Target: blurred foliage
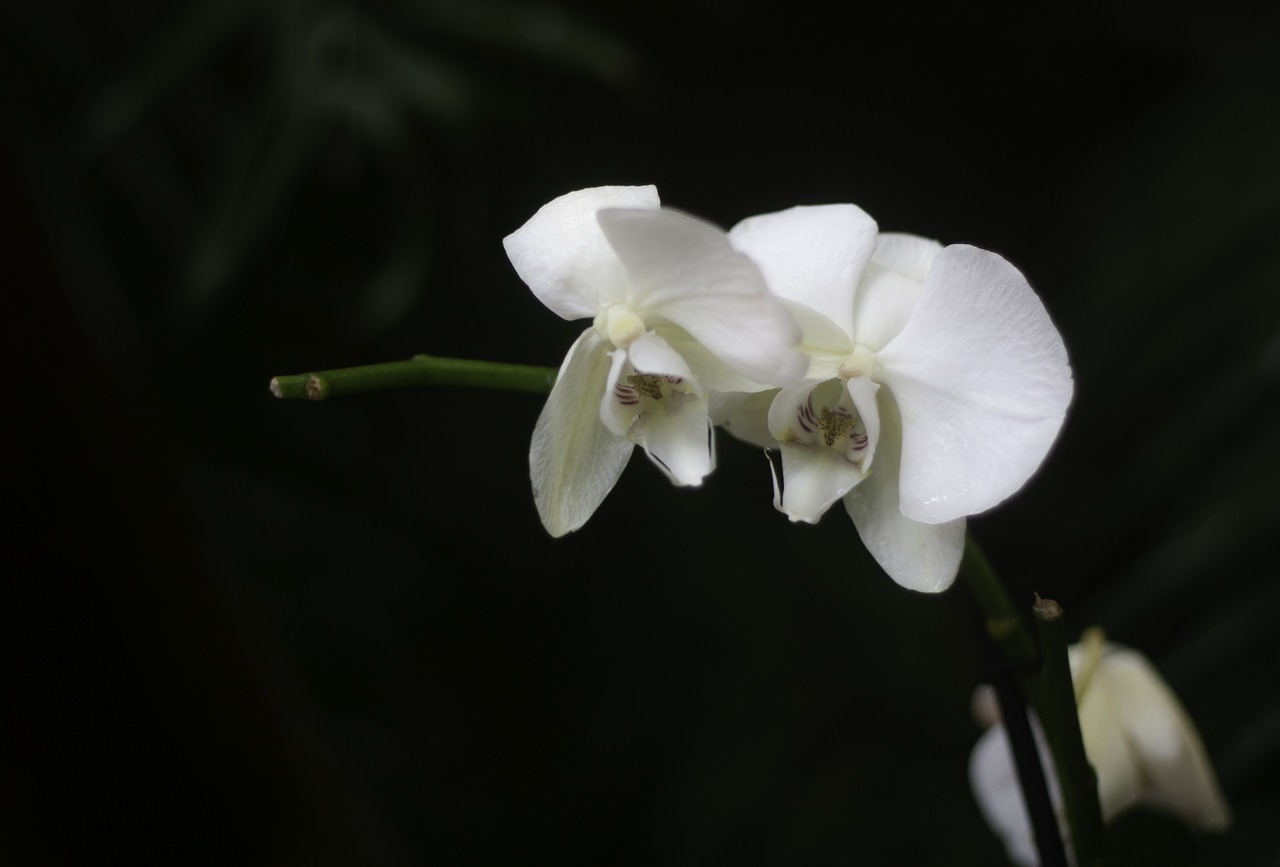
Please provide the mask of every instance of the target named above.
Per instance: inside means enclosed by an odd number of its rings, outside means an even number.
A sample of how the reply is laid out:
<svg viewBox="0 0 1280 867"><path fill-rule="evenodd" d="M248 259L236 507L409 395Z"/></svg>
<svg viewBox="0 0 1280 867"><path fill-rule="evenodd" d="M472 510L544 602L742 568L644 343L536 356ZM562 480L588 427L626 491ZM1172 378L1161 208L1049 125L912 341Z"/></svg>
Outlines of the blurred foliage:
<svg viewBox="0 0 1280 867"><path fill-rule="evenodd" d="M885 227L996 249L1023 268L1064 330L1079 390L1059 446L1026 491L971 526L1020 598L1035 590L1063 601L1074 633L1093 623L1152 656L1201 726L1239 821L1230 835L1199 839L1159 815L1128 815L1110 830L1117 864L1274 864L1280 856L1280 691L1275 687L1280 404L1280 75L1277 13L1166 3L1159 15L994 5L986 9L711 2L626 5L449 0L139 3L9 4L0 15L5 288L14 305L3 321L14 459L5 468L9 701L0 723L7 768L0 781L0 857L12 864L495 864L550 859L567 864L996 864L1002 854L967 793L968 695L982 675L973 616L963 595L912 596L879 574L838 512L815 528L792 526L769 508L769 475L758 453L721 437L719 471L700 492L674 491L640 459L586 529L563 541L544 538L527 489L526 451L539 399L449 390L377 394L312 405L272 401L269 376L429 353L555 365L579 329L548 314L510 272L499 242L544 202L570 189L606 183L656 183L667 202L723 223L799 203L856 201Z"/></svg>

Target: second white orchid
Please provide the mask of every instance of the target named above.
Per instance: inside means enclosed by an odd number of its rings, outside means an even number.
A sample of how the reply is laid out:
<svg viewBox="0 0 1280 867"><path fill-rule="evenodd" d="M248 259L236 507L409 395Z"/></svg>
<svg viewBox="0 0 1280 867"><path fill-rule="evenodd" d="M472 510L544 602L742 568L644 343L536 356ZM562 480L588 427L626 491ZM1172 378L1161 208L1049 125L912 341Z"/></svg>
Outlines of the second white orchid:
<svg viewBox="0 0 1280 867"><path fill-rule="evenodd" d="M781 451L782 481L775 480L775 505L795 521L814 523L838 500L842 500L866 547L894 581L914 590L937 592L952 584L963 550L966 517L987 510L1017 491L1041 464L1060 428L1072 394L1072 379L1062 338L1022 274L998 255L965 245L943 247L935 241L909 235L879 234L874 220L852 204L794 208L745 220L730 231L733 244L759 264L772 290L790 302L789 309L804 331L809 367L804 381L776 392L724 401L718 420L741 439Z"/></svg>

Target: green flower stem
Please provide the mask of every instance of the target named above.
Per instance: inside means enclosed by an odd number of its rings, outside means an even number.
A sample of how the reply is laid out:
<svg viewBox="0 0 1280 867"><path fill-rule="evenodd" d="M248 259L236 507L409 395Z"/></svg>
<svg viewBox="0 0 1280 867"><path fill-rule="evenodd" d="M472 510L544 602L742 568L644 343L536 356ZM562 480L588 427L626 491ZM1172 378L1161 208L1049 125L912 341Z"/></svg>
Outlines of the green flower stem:
<svg viewBox="0 0 1280 867"><path fill-rule="evenodd" d="M959 577L984 616L987 632L1007 666L1026 668L1019 680L1025 700L1036 712L1052 754L1065 806L1077 863L1083 867L1102 867L1102 820L1095 772L1088 762L1084 749L1068 658L1063 613L1058 603L1037 596L1032 611L1035 628L1034 636L972 536L967 536Z"/></svg>
<svg viewBox="0 0 1280 867"><path fill-rule="evenodd" d="M1055 761L1078 863L1082 867L1100 867L1102 863L1102 821L1096 774L1085 753L1068 655L1063 610L1056 601L1037 597L1032 609L1036 635L1042 661L1042 669L1033 698Z"/></svg>
<svg viewBox="0 0 1280 867"><path fill-rule="evenodd" d="M408 360L273 377L269 389L277 398L321 400L331 397L362 392L415 386L446 385L513 390L543 393L549 392L557 374L556 368L420 355L416 355Z"/></svg>
<svg viewBox="0 0 1280 867"><path fill-rule="evenodd" d="M1015 605L984 554L971 534L967 534L958 579L966 588L985 617L986 630L1006 663L1010 665L1031 665L1038 661L1036 646L1025 624L1022 613Z"/></svg>

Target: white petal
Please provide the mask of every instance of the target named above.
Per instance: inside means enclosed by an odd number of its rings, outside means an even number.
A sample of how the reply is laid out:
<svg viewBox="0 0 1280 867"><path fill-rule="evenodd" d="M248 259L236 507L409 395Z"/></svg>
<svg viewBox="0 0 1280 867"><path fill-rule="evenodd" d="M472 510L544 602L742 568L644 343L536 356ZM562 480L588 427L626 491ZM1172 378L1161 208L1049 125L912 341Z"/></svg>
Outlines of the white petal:
<svg viewBox="0 0 1280 867"><path fill-rule="evenodd" d="M1136 651L1111 645L1114 649L1104 657L1085 697L1086 701L1093 701L1095 692L1108 703L1113 713L1112 724L1121 730L1116 733L1130 744L1146 785L1142 802L1172 811L1195 828L1203 830L1223 830L1231 824L1230 810L1220 790L1205 748L1193 723L1177 698L1148 660ZM1100 783L1104 766L1099 760Z"/></svg>
<svg viewBox="0 0 1280 867"><path fill-rule="evenodd" d="M600 225L626 269L631 294L626 301L653 328L651 317L665 319L684 329L714 354L758 383L779 385L797 381L807 368L807 361L796 349L802 335L775 297L770 294L758 267L746 256L733 249L726 235L717 227L677 211L609 210L598 213Z"/></svg>
<svg viewBox="0 0 1280 867"><path fill-rule="evenodd" d="M871 258L871 262L900 275L921 282L925 279L938 253L943 249L943 245L936 240L906 233L883 232L877 236L875 248Z"/></svg>
<svg viewBox="0 0 1280 867"><path fill-rule="evenodd" d="M1097 774L1102 817L1106 822L1140 801L1145 783L1138 755L1126 737L1110 695L1100 688L1096 673L1088 688L1078 701L1078 715L1087 758Z"/></svg>
<svg viewBox="0 0 1280 867"><path fill-rule="evenodd" d="M1028 813L1018 780L1006 730L1001 723L988 729L977 741L970 756L969 769L970 785L981 812L988 823L1004 842L1009 859L1022 867L1036 867L1039 861ZM1044 768L1052 775L1052 760L1041 739L1038 739ZM1056 796L1056 781L1052 788Z"/></svg>
<svg viewBox="0 0 1280 867"><path fill-rule="evenodd" d="M725 361L714 355L703 345L682 328L668 323L656 325L652 331L665 339L672 348L680 354L699 383L707 389L722 392L741 392L750 393L771 389L775 387L760 383L747 377Z"/></svg>
<svg viewBox="0 0 1280 867"><path fill-rule="evenodd" d="M1023 276L1000 256L968 246L954 245L943 249L935 258L909 323L877 356L880 380L890 388L900 410L903 427L901 509L908 518L938 524L989 509L1018 490L1040 465L1058 433L1072 394L1071 373L1060 334Z"/></svg>
<svg viewBox="0 0 1280 867"><path fill-rule="evenodd" d="M625 290L625 276L616 255L609 245L596 219L596 213L603 208L615 207L657 209L660 203L654 186L631 187L606 186L580 190L561 196L544 206L519 229L504 239L504 247L517 273L539 299L556 314L568 320L594 317L602 304L620 300Z"/></svg>
<svg viewBox="0 0 1280 867"><path fill-rule="evenodd" d="M876 223L863 211L850 203L815 206L802 206L749 218L736 225L730 232L730 238L736 248L747 254L758 263L772 291L784 298L800 303L822 314L848 332L852 325L855 288L876 244Z"/></svg>
<svg viewBox="0 0 1280 867"><path fill-rule="evenodd" d="M606 344L593 329L587 329L570 350L535 427L530 454L530 467L535 503L546 530L556 538L577 529L586 522L613 487L625 467L634 445L610 433L600 421L600 402L610 365Z"/></svg>
<svg viewBox="0 0 1280 867"><path fill-rule="evenodd" d="M880 433L876 450L876 462L868 478L844 498L846 510L853 521L863 543L876 561L895 582L906 588L923 592L939 592L948 588L957 576L963 548L966 522L963 518L938 524L920 523L904 516L899 506L899 478L900 422L891 400L882 400L880 406Z"/></svg>
<svg viewBox="0 0 1280 867"><path fill-rule="evenodd" d="M901 332L912 313L929 268L942 246L936 241L906 234L884 233L878 236L875 251L863 274L854 298L854 336L858 344L872 351L878 351Z"/></svg>

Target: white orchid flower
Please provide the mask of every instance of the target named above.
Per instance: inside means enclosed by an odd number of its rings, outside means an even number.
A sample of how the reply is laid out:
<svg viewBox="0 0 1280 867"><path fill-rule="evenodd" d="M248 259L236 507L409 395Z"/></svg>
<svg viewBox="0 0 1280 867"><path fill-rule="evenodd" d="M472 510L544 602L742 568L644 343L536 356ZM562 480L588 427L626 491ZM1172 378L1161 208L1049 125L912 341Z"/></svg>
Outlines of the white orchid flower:
<svg viewBox="0 0 1280 867"><path fill-rule="evenodd" d="M949 586L958 571L967 516L989 509L1017 491L1040 465L1060 429L1073 389L1063 341L1025 277L1000 256L967 245L947 246L916 236L878 233L875 221L854 205L840 204L797 208L750 218L730 230L732 244L758 262L773 292L784 299L803 330L810 363L804 382L781 389L767 405L765 394L717 404L716 418L731 432L748 441L781 451L782 483L775 477L775 505L793 520L814 523L838 500L842 500L868 550L895 581L914 590L937 592Z"/></svg>
<svg viewBox="0 0 1280 867"><path fill-rule="evenodd" d="M1231 813L1193 721L1150 661L1136 650L1104 641L1101 632L1092 628L1068 650L1085 753L1097 776L1102 817L1107 823L1130 808L1144 806L1174 815L1199 831L1223 831L1231 825ZM983 814L1004 841L1011 860L1022 866L1038 863L1032 832L1003 725L996 722L978 739L970 758L970 784ZM1032 720L1061 832L1067 840L1068 826L1054 768L1037 721ZM981 689L978 707L989 703L987 688Z"/></svg>
<svg viewBox="0 0 1280 867"><path fill-rule="evenodd" d="M637 444L676 485L698 486L714 466L707 389L750 391L791 382L802 376L807 362L796 349L801 333L768 289L755 262L734 249L721 229L677 211L661 208L655 187L609 187L579 190L552 200L503 243L519 276L548 308L566 320L589 319L592 323L570 348L535 428L530 456L535 501L545 528L556 537L582 527L614 485Z"/></svg>

